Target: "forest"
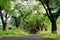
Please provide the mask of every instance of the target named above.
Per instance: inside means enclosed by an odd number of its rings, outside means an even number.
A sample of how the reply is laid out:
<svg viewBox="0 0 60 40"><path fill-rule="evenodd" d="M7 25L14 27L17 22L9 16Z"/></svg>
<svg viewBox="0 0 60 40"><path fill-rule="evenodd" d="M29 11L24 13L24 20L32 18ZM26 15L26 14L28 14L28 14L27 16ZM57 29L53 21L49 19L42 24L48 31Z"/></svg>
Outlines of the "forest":
<svg viewBox="0 0 60 40"><path fill-rule="evenodd" d="M60 0L0 0L0 23L3 25L0 25L0 36L1 38L5 37L16 36L25 36L28 35L26 36L31 35L35 35L40 36L44 38L52 38L58 40L60 40Z"/></svg>

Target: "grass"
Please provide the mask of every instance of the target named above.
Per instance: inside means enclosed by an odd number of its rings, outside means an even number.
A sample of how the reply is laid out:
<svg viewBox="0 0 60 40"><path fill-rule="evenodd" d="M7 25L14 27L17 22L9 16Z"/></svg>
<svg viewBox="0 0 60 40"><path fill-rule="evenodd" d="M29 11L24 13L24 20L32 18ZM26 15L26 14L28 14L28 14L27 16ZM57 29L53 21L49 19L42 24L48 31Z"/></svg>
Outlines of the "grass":
<svg viewBox="0 0 60 40"><path fill-rule="evenodd" d="M60 40L60 29L59 28L60 28L59 26L57 31L59 33L55 34L52 34L50 29L47 31L40 31L36 34L38 35L46 38L53 38L57 40Z"/></svg>
<svg viewBox="0 0 60 40"><path fill-rule="evenodd" d="M43 36L41 37L52 38L56 38L56 35L55 34L51 34L50 32L41 31L43 32L41 32L37 35Z"/></svg>
<svg viewBox="0 0 60 40"><path fill-rule="evenodd" d="M60 40L60 34L56 36L56 40Z"/></svg>
<svg viewBox="0 0 60 40"><path fill-rule="evenodd" d="M14 29L6 31L2 31L0 27L0 37L4 37L17 36L22 36L26 35L24 36L29 35L28 33L23 30L18 29ZM57 30L58 33L56 34L52 34L50 29L47 30L49 31L40 31L36 34L38 35L46 38L53 38L57 40L60 40L60 27L58 27L58 32Z"/></svg>
<svg viewBox="0 0 60 40"><path fill-rule="evenodd" d="M18 29L14 29L12 30L4 31L0 30L0 37L4 37L15 36L21 36L28 35L28 33L23 31L23 30Z"/></svg>

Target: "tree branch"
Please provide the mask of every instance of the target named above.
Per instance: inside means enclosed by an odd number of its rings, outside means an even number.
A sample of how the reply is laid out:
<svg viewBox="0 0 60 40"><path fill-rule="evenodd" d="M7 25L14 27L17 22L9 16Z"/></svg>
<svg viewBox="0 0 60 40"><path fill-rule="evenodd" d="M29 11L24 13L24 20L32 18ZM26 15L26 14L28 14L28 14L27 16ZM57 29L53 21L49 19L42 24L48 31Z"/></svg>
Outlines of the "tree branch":
<svg viewBox="0 0 60 40"><path fill-rule="evenodd" d="M10 15L6 18L8 18L12 15Z"/></svg>
<svg viewBox="0 0 60 40"><path fill-rule="evenodd" d="M56 19L59 17L60 13L60 7L59 9L55 17L56 17Z"/></svg>
<svg viewBox="0 0 60 40"><path fill-rule="evenodd" d="M45 3L49 12L51 18L53 18L53 13L52 15L51 10L49 6L49 0L45 0Z"/></svg>
<svg viewBox="0 0 60 40"><path fill-rule="evenodd" d="M8 15L6 12L5 18L7 19L7 15Z"/></svg>
<svg viewBox="0 0 60 40"><path fill-rule="evenodd" d="M40 0L40 1L44 8L48 17L50 18L50 17L49 13L47 9L42 1L43 0Z"/></svg>
<svg viewBox="0 0 60 40"><path fill-rule="evenodd" d="M19 11L21 14L21 18L23 15L21 10L20 10Z"/></svg>

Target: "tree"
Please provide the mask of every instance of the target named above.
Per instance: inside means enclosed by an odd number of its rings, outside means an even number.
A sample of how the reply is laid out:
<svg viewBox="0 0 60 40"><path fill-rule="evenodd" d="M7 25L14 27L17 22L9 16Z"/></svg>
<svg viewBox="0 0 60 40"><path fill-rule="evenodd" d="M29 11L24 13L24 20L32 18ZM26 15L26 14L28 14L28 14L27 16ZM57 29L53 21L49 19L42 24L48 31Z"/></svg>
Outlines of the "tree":
<svg viewBox="0 0 60 40"><path fill-rule="evenodd" d="M4 32L6 29L7 31L7 21L10 16L10 14L12 10L13 6L10 0L0 0L0 16L2 21L3 27ZM4 11L4 12L1 11L5 10Z"/></svg>
<svg viewBox="0 0 60 40"><path fill-rule="evenodd" d="M57 27L56 22L59 16L60 12L60 5L59 7L60 3L59 4L60 1L58 0L39 0L43 6L49 19L52 25L51 29L52 33L57 33Z"/></svg>
<svg viewBox="0 0 60 40"><path fill-rule="evenodd" d="M15 11L14 14L15 12L15 16L13 13L12 18L14 18L16 27L17 29L20 25L21 24L22 26L23 22L25 22L25 18L29 15L30 15L32 11L31 10L30 8L25 8L27 9L23 8L27 6L28 5L21 5L23 4L21 3L22 4L18 3L16 4L15 5L14 10L17 10L18 12ZM29 10L29 11L28 12L28 10ZM18 17L17 18L17 16L18 16Z"/></svg>
<svg viewBox="0 0 60 40"><path fill-rule="evenodd" d="M12 20L15 20L13 21L13 25L15 25L17 29L19 27L20 23L20 15L16 15L20 12L15 11L12 16ZM15 12L15 16L14 14Z"/></svg>

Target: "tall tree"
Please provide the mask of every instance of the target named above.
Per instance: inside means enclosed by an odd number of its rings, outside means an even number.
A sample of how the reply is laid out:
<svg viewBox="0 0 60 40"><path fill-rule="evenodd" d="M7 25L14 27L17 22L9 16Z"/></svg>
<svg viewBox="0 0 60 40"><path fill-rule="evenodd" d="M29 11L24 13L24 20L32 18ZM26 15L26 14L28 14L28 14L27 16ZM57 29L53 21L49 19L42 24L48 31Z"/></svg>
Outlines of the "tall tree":
<svg viewBox="0 0 60 40"><path fill-rule="evenodd" d="M16 27L17 29L20 25L21 24L23 23L21 22L25 22L25 18L29 15L30 15L31 11L32 12L30 8L27 8L27 5L22 5L22 3L19 3L15 4L14 10L17 10L18 12L15 11L16 14L14 15L13 13L12 17L14 18ZM25 7L26 7L26 8L25 9ZM28 12L28 10L29 10L29 11ZM17 18L17 16L18 16L18 17Z"/></svg>
<svg viewBox="0 0 60 40"><path fill-rule="evenodd" d="M51 29L52 33L57 33L57 27L56 22L59 16L60 12L60 8L59 4L60 6L60 1L58 0L39 0L43 6L49 19L52 25Z"/></svg>
<svg viewBox="0 0 60 40"><path fill-rule="evenodd" d="M12 13L13 13L12 17L13 23L13 25L15 25L17 29L19 27L20 23L20 18L21 20L20 16L20 12L19 11L14 9Z"/></svg>
<svg viewBox="0 0 60 40"><path fill-rule="evenodd" d="M5 30L7 30L7 21L10 16L10 12L11 12L13 6L11 0L0 0L0 17L1 17L2 23L3 24L3 30L5 31ZM5 12L2 12L4 10ZM5 13L6 12L6 13Z"/></svg>

